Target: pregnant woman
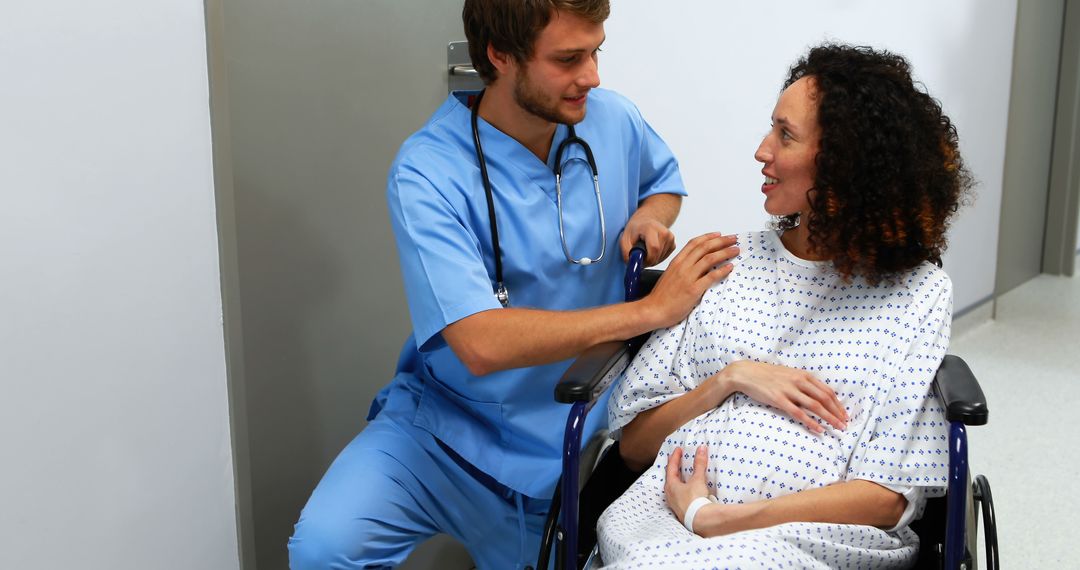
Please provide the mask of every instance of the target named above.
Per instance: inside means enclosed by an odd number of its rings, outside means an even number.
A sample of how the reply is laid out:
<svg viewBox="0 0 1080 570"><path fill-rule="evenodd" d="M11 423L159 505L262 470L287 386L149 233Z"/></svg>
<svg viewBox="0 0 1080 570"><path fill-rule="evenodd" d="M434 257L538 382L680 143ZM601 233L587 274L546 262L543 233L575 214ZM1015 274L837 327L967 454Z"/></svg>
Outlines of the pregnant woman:
<svg viewBox="0 0 1080 570"><path fill-rule="evenodd" d="M792 67L772 116L772 126L754 156L763 165L765 210L777 218L773 230L743 234L732 274L709 290L685 322L652 334L615 389L609 407L611 428L620 438L620 452L628 466L648 469L601 517L598 529L602 557L609 568L759 568L887 568L911 566L917 557L918 539L906 526L920 515L926 498L944 493L948 466L947 427L931 383L949 343L952 302L951 282L940 266L948 223L972 183L960 157L955 128L934 99L912 81L908 61L892 53L859 47L826 45L814 48Z"/></svg>

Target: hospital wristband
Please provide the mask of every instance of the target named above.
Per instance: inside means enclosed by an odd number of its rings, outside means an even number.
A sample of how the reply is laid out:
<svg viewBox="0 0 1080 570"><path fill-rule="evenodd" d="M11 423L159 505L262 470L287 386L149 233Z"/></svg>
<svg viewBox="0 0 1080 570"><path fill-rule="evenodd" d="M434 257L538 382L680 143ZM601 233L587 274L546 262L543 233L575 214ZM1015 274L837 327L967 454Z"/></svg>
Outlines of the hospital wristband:
<svg viewBox="0 0 1080 570"><path fill-rule="evenodd" d="M705 496L696 498L689 505L684 516L683 523L686 529L692 533L694 533L693 524L694 519L698 511L703 507L709 504L716 502L716 498L710 494Z"/></svg>

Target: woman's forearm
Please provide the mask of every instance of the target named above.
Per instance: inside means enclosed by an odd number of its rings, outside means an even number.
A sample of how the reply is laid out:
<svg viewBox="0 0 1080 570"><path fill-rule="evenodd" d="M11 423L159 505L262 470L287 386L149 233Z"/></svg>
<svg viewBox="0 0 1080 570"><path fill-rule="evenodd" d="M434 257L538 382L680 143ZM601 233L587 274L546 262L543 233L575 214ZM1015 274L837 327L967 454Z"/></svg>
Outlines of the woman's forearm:
<svg viewBox="0 0 1080 570"><path fill-rule="evenodd" d="M855 480L830 485L763 501L736 505L709 505L700 510L694 520L694 529L697 534L706 537L723 535L750 529L761 528L792 522L808 522L869 525L884 529L892 528L898 523L908 503L905 497L873 482L862 480Z"/></svg>
<svg viewBox="0 0 1080 570"><path fill-rule="evenodd" d="M636 471L642 470L652 464L665 438L688 421L718 406L734 392L730 382L722 374L710 378L689 392L659 406L641 413L622 429L622 435L620 439L620 453L627 466Z"/></svg>

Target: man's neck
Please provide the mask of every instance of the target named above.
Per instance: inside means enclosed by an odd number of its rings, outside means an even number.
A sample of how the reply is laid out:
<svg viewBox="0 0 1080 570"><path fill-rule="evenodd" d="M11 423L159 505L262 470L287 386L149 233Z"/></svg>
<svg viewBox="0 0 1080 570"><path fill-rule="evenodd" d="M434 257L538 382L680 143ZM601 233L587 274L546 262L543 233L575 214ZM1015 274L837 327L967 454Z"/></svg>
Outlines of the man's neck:
<svg viewBox="0 0 1080 570"><path fill-rule="evenodd" d="M491 85L486 89L478 112L480 117L499 130L517 141L539 158L540 161L546 163L551 147L553 137L557 125L540 118L521 108L515 101L512 90L507 87Z"/></svg>

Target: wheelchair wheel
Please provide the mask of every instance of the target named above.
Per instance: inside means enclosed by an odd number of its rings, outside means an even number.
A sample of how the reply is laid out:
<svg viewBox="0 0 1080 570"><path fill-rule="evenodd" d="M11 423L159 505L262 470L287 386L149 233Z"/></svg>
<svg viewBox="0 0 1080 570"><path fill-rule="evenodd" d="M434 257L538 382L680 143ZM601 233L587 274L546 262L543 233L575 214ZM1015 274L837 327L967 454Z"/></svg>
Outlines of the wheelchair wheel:
<svg viewBox="0 0 1080 570"><path fill-rule="evenodd" d="M999 570L998 545L996 527L996 518L990 485L986 477L978 474L972 486L974 500L980 505L983 522L983 529L985 544L985 557L988 570Z"/></svg>

